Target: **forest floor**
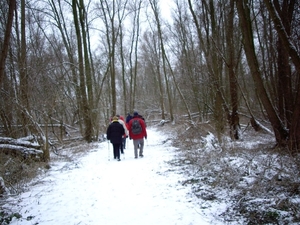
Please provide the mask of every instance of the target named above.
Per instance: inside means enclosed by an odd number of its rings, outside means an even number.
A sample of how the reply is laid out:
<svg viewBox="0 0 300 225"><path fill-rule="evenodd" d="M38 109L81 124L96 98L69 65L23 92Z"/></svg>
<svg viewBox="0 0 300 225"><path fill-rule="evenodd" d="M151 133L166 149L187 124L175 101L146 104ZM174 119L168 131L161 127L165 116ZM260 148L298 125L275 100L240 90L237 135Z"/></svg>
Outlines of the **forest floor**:
<svg viewBox="0 0 300 225"><path fill-rule="evenodd" d="M158 145L151 142L149 148L154 144L155 150L164 151L170 147L163 146L166 142L175 148L172 157L162 158L168 164L167 173L180 177L179 185L187 191L186 200L179 200L184 204L192 200L195 211L204 217L215 218L215 224L258 224L300 224L300 160L299 155L291 154L286 150L276 148L273 135L265 130L261 132L255 132L250 126L242 126L240 141L232 141L225 134L218 138L209 123L201 123L195 124L183 123L175 125L167 123L163 126L154 126L162 135L163 140L159 140L162 150L158 149ZM17 163L22 169L22 174L14 175L15 179L21 176L26 178L22 182L10 187L11 195L17 196L29 189L35 178L35 171L39 172L50 169L47 164L36 164L32 167L27 163L23 164ZM97 143L90 145L77 142L63 147L61 152L66 152L71 149L73 155L67 154L62 157L54 155L52 163L64 161L68 162L77 167L77 162L91 151L95 151L95 147L100 148ZM17 222L15 218L21 215L17 212L7 210L7 199L3 195L0 199L0 225L8 224L13 220L15 224L23 224ZM193 219L189 224L196 224ZM169 189L174 186L169 184ZM126 163L130 162L126 158ZM177 224L187 224L178 222ZM29 220L28 224L33 222Z"/></svg>

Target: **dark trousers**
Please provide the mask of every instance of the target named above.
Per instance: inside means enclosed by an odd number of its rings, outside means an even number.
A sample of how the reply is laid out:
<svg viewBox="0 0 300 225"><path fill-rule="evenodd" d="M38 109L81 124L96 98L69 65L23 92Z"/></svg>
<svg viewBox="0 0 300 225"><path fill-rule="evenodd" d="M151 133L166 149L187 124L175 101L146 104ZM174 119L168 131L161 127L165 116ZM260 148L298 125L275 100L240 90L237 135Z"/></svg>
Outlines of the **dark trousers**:
<svg viewBox="0 0 300 225"><path fill-rule="evenodd" d="M125 147L126 139L126 138L122 138L122 144L120 146L120 150L123 155Z"/></svg>
<svg viewBox="0 0 300 225"><path fill-rule="evenodd" d="M120 145L122 144L119 143L117 144L113 144L113 150L114 158L116 159L120 159Z"/></svg>
<svg viewBox="0 0 300 225"><path fill-rule="evenodd" d="M121 139L123 140L122 141L123 149L126 149L126 137Z"/></svg>

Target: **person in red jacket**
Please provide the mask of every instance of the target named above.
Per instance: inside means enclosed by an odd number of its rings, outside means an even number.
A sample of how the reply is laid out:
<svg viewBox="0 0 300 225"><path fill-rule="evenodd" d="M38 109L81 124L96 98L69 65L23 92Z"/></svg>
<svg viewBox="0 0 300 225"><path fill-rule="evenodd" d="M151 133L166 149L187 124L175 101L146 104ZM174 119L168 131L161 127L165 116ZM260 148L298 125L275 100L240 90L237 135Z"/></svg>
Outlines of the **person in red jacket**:
<svg viewBox="0 0 300 225"><path fill-rule="evenodd" d="M146 126L144 120L140 118L138 113L134 111L133 118L129 121L128 126L129 134L129 138L133 140L134 150L134 154L135 158L138 158L138 147L139 149L139 156L141 157L145 156L143 155L144 143L144 138L147 139L147 135Z"/></svg>

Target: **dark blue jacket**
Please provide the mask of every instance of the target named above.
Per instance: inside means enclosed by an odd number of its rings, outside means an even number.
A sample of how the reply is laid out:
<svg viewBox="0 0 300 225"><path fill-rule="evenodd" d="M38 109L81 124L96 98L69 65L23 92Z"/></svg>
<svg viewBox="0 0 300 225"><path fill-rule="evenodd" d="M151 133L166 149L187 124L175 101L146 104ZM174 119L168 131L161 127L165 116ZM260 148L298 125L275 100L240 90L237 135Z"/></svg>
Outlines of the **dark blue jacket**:
<svg viewBox="0 0 300 225"><path fill-rule="evenodd" d="M113 121L109 126L106 133L107 135L107 139L113 144L121 144L122 142L122 137L125 133L124 127L117 121Z"/></svg>
<svg viewBox="0 0 300 225"><path fill-rule="evenodd" d="M128 125L129 121L133 118L132 117L129 113L126 118L126 122Z"/></svg>

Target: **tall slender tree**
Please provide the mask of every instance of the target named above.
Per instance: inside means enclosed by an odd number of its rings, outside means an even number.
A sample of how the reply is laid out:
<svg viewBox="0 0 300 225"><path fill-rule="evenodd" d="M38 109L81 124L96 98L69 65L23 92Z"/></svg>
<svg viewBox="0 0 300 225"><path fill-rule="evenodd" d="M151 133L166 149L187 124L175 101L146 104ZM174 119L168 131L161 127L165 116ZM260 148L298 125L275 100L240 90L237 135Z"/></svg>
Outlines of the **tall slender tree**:
<svg viewBox="0 0 300 225"><path fill-rule="evenodd" d="M149 0L155 19L158 34L159 42L159 46L161 51L162 57L162 69L165 83L169 109L170 113L170 118L172 122L174 120L173 109L172 100L170 90L170 82L168 78L167 69L167 57L165 49L164 41L160 19L159 13L159 9L157 0ZM162 119L164 119L164 116L162 116Z"/></svg>
<svg viewBox="0 0 300 225"><path fill-rule="evenodd" d="M240 129L238 109L238 92L237 79L237 75L235 72L236 67L237 69L235 58L235 44L233 43L238 43L239 42L235 41L234 32L234 0L230 0L229 4L228 5L228 12L226 22L227 20L226 27L226 40L227 54L226 67L228 71L229 81L230 94L231 104L231 114L227 116L229 117L228 119L230 126L231 138L234 139L239 139L240 137Z"/></svg>
<svg viewBox="0 0 300 225"><path fill-rule="evenodd" d="M9 2L9 7L7 21L5 31L4 39L1 50L0 63L0 85L2 84L4 75L6 58L7 58L8 51L10 40L12 29L13 20L14 16L14 12L16 7L16 0L12 0L10 1Z"/></svg>
<svg viewBox="0 0 300 225"><path fill-rule="evenodd" d="M85 130L84 135L85 140L89 142L92 141L93 132L92 131L91 110L88 99L86 91L87 87L86 81L86 77L84 60L83 43L82 30L80 26L80 13L82 10L78 1L79 0L72 0L72 6L74 22L76 32L77 42L78 64L79 79L80 81L79 85L80 87L81 101L83 112L83 118L85 126Z"/></svg>
<svg viewBox="0 0 300 225"><path fill-rule="evenodd" d="M263 105L266 111L274 131L276 140L279 145L283 145L286 143L286 139L288 135L288 133L277 114L273 106L265 88L256 54L254 43L254 39L252 27L250 14L249 1L247 0L240 1L236 0L236 5L239 17L240 25L242 31L243 41L244 48L248 64L257 90L257 94Z"/></svg>
<svg viewBox="0 0 300 225"><path fill-rule="evenodd" d="M291 23L290 21L293 16L293 12L296 8L296 1L283 1L283 7L282 12L279 8L279 4L277 0L275 2L277 6L277 12L271 0L264 0L276 29L279 37L279 47L284 47L279 49L282 54L280 56L284 56L283 60L285 60L286 54L284 53L288 53L291 59L295 66L297 73L300 74L300 58L299 54L294 46L291 42L289 37L290 31L290 27ZM290 149L298 151L300 147L300 84L299 80L295 88L295 94L294 107L291 109L290 107L289 101L287 101L286 110L290 110L293 112L288 112L287 118L291 118L288 123L290 127L288 137L288 142ZM280 68L281 77L281 80L288 80L283 82L287 88L283 97L288 97L289 93L289 77L290 73L288 69ZM286 140L286 133L283 134L285 135L279 136L283 138L277 142L281 143ZM288 18L282 20L279 15ZM284 64L285 68L289 65ZM273 128L274 126L272 122Z"/></svg>

